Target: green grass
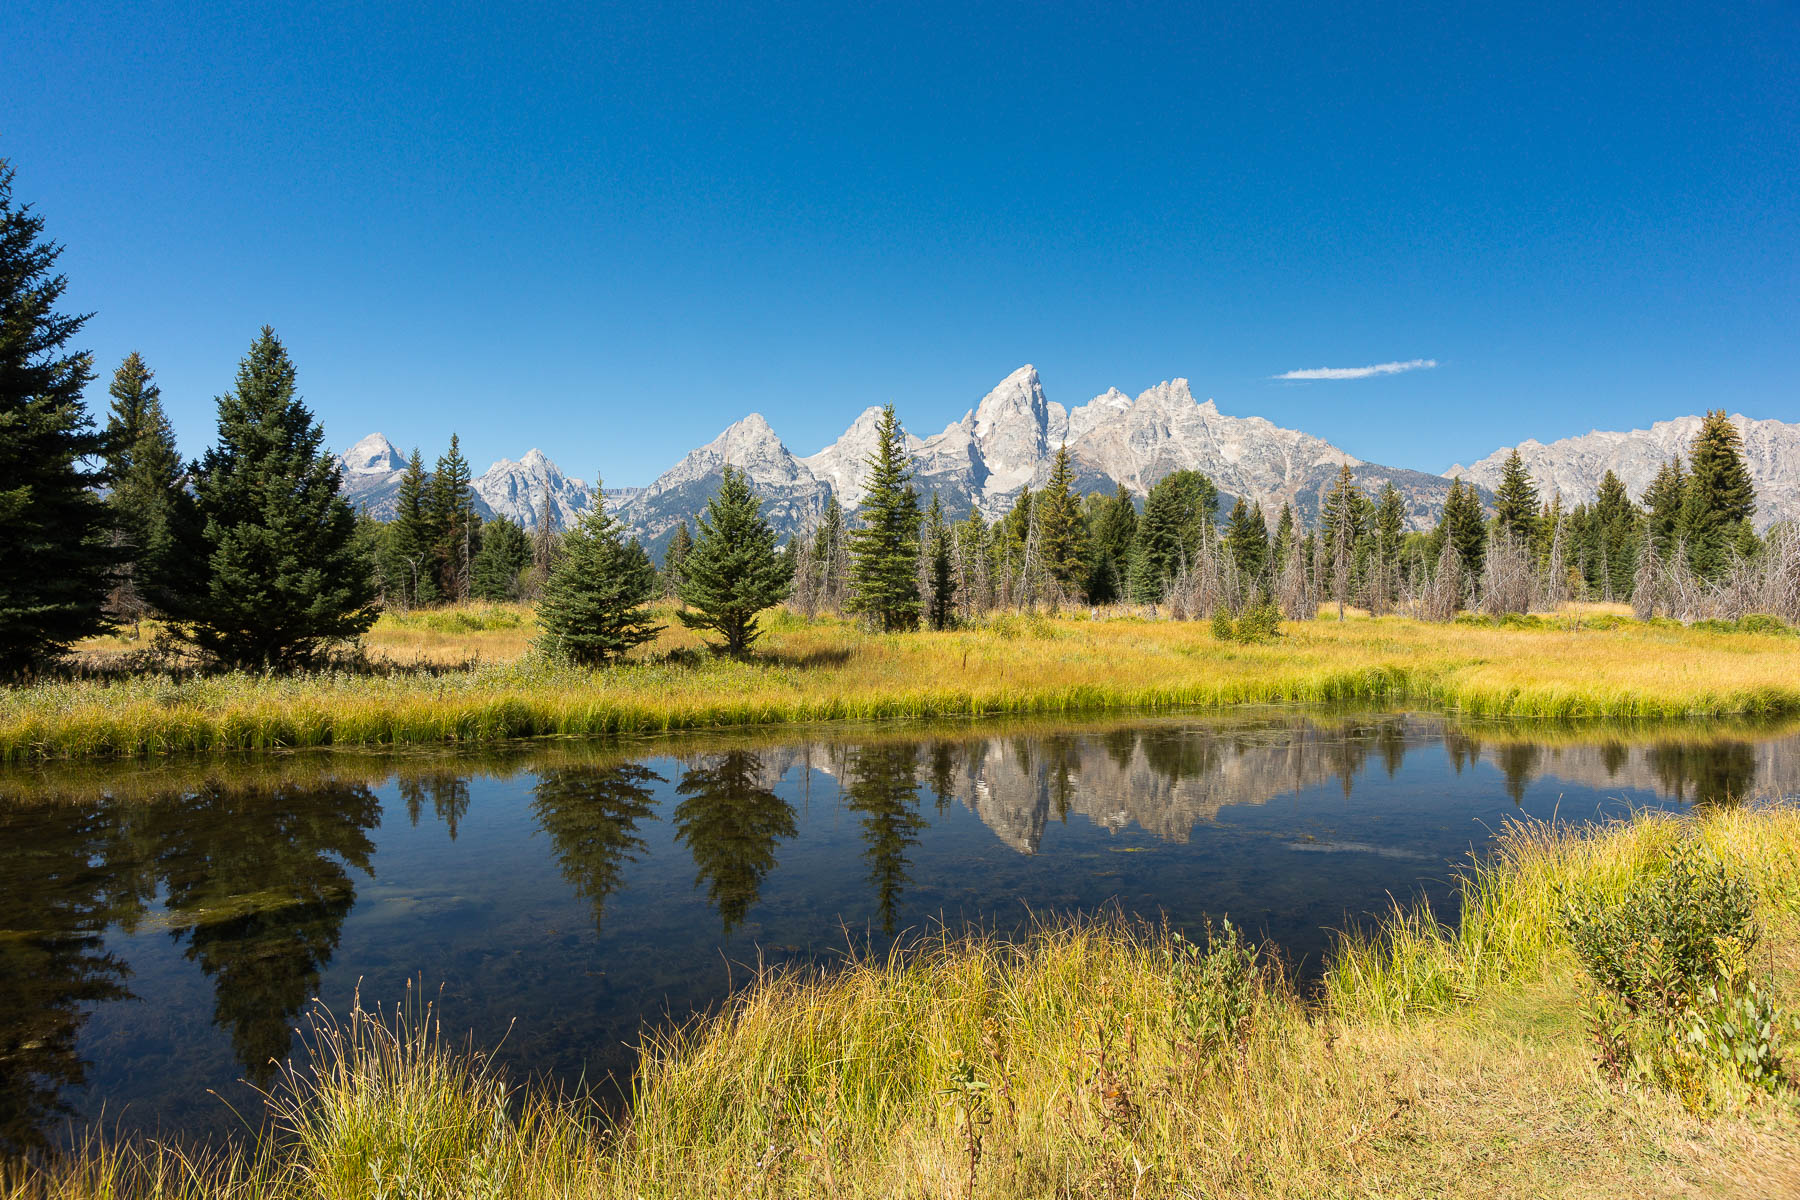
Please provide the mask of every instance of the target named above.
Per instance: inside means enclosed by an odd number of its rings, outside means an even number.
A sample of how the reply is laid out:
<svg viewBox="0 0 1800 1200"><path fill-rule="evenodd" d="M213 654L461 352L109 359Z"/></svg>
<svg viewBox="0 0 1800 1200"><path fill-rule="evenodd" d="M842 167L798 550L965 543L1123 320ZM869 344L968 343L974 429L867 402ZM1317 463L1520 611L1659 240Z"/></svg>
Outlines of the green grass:
<svg viewBox="0 0 1800 1200"><path fill-rule="evenodd" d="M1163 931L1113 920L1049 926L1019 942L963 935L824 972L769 972L712 1016L645 1040L627 1117L612 1122L580 1102L509 1086L482 1058L443 1046L429 1009L317 1024L306 1064L276 1091L271 1135L251 1148L206 1156L152 1144L93 1141L68 1159L13 1174L0 1197L278 1197L1193 1196L1635 1196L1706 1188L1707 1194L1780 1195L1800 1185L1800 1122L1792 1089L1708 1120L1691 1116L1674 1097L1617 1085L1592 1069L1579 1014L1579 983L1558 917L1560 888L1620 892L1635 874L1656 868L1677 838L1698 838L1754 885L1775 994L1793 1007L1800 889L1800 810L1771 807L1676 818L1649 815L1587 830L1516 823L1501 831L1495 853L1469 866L1461 921L1448 928L1419 913L1343 942L1318 997L1303 996L1271 965L1224 953L1195 956Z"/></svg>
<svg viewBox="0 0 1800 1200"><path fill-rule="evenodd" d="M597 672L552 665L525 655L530 629L511 622L523 609L465 613L480 629L451 634L420 631L407 623L463 621L457 610L383 618L371 640L391 658L410 646L425 668L268 677L238 674L182 679L148 676L51 682L0 690L0 762L99 757L136 758L245 749L486 743L545 735L583 736L823 721L1064 715L1259 704L1413 705L1473 716L1561 720L1800 715L1800 640L1781 633L1723 632L1635 622L1604 630L1573 624L1515 629L1429 624L1397 618L1292 623L1269 645L1221 644L1202 623L1007 614L956 632L882 635L836 619L807 621L779 612L756 655L738 662L703 653L689 633L673 628L631 662Z"/></svg>

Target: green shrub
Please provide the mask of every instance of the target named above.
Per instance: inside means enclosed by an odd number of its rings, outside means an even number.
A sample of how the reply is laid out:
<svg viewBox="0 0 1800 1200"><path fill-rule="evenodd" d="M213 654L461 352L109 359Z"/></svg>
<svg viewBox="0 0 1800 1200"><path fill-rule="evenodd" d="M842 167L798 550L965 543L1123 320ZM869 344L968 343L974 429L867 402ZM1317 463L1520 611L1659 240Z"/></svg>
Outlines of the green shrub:
<svg viewBox="0 0 1800 1200"><path fill-rule="evenodd" d="M1281 613L1278 606L1271 600L1265 598L1247 609L1237 624L1236 634L1239 641L1249 644L1268 642L1280 636Z"/></svg>
<svg viewBox="0 0 1800 1200"><path fill-rule="evenodd" d="M1211 619L1211 635L1217 642L1231 642L1237 640L1234 624L1228 610L1221 606L1213 612Z"/></svg>
<svg viewBox="0 0 1800 1200"><path fill-rule="evenodd" d="M1586 1010L1600 1065L1618 1080L1664 1087L1697 1113L1733 1106L1751 1092L1774 1092L1785 1086L1780 1043L1796 1027L1749 975L1748 961L1757 939L1752 889L1716 858L1688 841L1676 845L1664 870L1638 877L1617 895L1594 893L1566 901L1565 921L1575 953L1598 986Z"/></svg>
<svg viewBox="0 0 1800 1200"><path fill-rule="evenodd" d="M1269 972L1259 949L1246 942L1239 930L1226 919L1217 930L1208 921L1205 948L1175 933L1169 944L1168 976L1171 1011L1178 1040L1200 1056L1230 1053L1242 1055Z"/></svg>

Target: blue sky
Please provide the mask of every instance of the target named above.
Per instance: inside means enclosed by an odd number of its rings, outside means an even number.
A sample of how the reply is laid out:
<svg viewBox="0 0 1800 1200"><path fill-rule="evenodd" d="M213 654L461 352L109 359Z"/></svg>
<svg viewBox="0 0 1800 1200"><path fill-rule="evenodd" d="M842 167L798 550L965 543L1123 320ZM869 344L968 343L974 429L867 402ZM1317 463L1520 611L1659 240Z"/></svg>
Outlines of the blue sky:
<svg viewBox="0 0 1800 1200"><path fill-rule="evenodd" d="M303 392L338 449L376 428L433 456L457 429L476 468L539 445L572 474L642 484L745 412L760 411L801 455L830 442L864 406L892 400L915 433L936 432L1021 362L1038 365L1051 398L1068 405L1182 374L1226 411L1308 429L1371 461L1436 470L1519 440L1635 426L1712 406L1800 421L1800 6L1790 3L1493 6L1491 15L1354 5L698 5L52 4L13 0L0 8L0 150L19 170L14 192L48 218L103 378L134 347L152 363L189 455L210 440L213 404L260 324L272 323L297 359ZM1287 371L1424 360L1437 366L1356 379L1279 381Z"/></svg>

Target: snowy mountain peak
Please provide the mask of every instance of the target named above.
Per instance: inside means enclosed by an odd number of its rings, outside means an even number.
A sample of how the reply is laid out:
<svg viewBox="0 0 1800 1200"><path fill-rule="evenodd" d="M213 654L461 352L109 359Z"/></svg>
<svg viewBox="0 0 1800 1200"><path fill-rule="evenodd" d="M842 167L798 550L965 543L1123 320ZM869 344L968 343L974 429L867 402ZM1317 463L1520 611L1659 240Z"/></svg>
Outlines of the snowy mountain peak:
<svg viewBox="0 0 1800 1200"><path fill-rule="evenodd" d="M528 529L536 529L548 494L552 526L565 530L594 505L592 493L582 480L566 476L541 450L532 447L517 463L503 457L472 482L471 487L493 513L509 517Z"/></svg>
<svg viewBox="0 0 1800 1200"><path fill-rule="evenodd" d="M358 475L385 474L406 469L406 459L381 432L377 432L364 437L339 457L345 473Z"/></svg>

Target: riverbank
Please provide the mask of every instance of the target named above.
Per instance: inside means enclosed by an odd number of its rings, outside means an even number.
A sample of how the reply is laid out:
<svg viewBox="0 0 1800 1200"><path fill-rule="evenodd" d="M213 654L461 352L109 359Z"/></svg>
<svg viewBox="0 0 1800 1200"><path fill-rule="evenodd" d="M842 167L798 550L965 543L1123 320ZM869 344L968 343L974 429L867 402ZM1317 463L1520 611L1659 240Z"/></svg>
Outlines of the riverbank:
<svg viewBox="0 0 1800 1200"><path fill-rule="evenodd" d="M1711 1084L1684 1099L1652 1083L1623 1084L1596 1068L1582 1003L1593 987L1571 949L1560 914L1564 896L1620 899L1635 881L1660 875L1678 843L1702 846L1747 887L1760 933L1751 970L1768 998L1792 1013L1800 994L1800 811L1774 807L1637 820L1590 829L1512 826L1464 884L1461 921L1451 929L1408 918L1343 944L1318 995L1301 996L1264 957L1222 938L1207 953L1154 931L1112 922L1046 929L1023 945L953 938L904 956L815 975L767 976L714 1017L645 1044L628 1121L610 1124L586 1106L508 1087L477 1060L437 1043L425 1013L397 1026L361 1016L313 1036L311 1061L277 1093L274 1118L286 1136L226 1158L99 1142L0 1195L250 1197L501 1196L952 1196L1771 1195L1800 1187L1800 1123L1791 1086L1767 1094Z"/></svg>
<svg viewBox="0 0 1800 1200"><path fill-rule="evenodd" d="M1261 646L1217 641L1204 623L1117 617L1005 615L947 633L875 634L847 621L771 613L769 634L750 659L730 660L704 652L689 632L674 627L619 666L595 671L553 665L530 657L523 610L489 608L382 618L364 668L274 678L237 674L194 677L119 673L0 689L0 763L62 758L137 758L243 749L488 743L546 735L584 736L827 721L1010 715L1063 715L1262 703L1403 704L1472 716L1550 719L1782 716L1800 713L1800 639L1788 633L1735 632L1603 617L1536 619L1509 626L1424 623L1397 617L1284 623L1282 637Z"/></svg>

